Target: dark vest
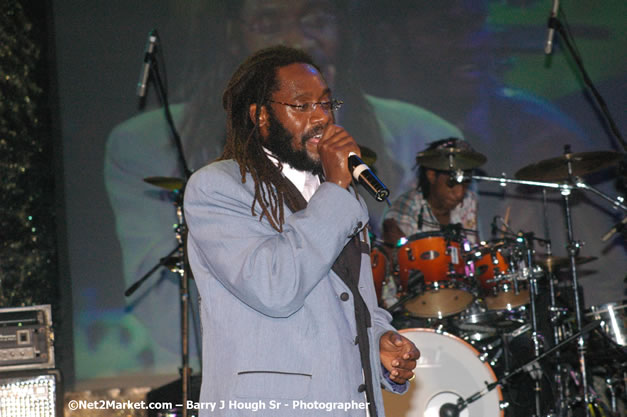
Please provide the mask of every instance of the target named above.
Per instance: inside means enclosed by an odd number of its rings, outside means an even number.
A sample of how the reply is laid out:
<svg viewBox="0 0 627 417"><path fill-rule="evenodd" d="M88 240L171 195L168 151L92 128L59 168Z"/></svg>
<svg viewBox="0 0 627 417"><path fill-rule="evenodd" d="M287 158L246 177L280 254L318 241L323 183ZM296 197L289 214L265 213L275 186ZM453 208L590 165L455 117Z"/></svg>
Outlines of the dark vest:
<svg viewBox="0 0 627 417"><path fill-rule="evenodd" d="M362 253L369 253L368 245L360 241L358 231L346 245L333 264L332 269L343 281L349 288L353 296L357 333L357 337L355 343L359 345L360 356L365 379L366 395L369 406L370 417L377 417L376 406L374 400L374 395L368 336L367 328L371 326L371 318L367 307L359 291L359 282L361 259ZM286 204L293 213L305 209L308 204L294 184L282 175L279 175L288 193L285 197ZM276 181L280 179L275 176Z"/></svg>

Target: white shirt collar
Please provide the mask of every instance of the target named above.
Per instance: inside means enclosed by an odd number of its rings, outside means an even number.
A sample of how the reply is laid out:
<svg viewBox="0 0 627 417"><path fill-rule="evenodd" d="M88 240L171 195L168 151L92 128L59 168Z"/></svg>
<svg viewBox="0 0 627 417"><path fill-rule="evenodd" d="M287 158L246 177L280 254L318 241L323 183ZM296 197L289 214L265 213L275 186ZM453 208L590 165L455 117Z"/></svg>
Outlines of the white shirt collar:
<svg viewBox="0 0 627 417"><path fill-rule="evenodd" d="M311 172L298 170L294 168L285 162L281 162L282 166L282 174L295 185L295 186L302 194L306 201L309 201L311 197L320 185L320 181L318 176L312 174ZM267 148L263 147L264 150L268 158L277 166L279 165L279 161Z"/></svg>

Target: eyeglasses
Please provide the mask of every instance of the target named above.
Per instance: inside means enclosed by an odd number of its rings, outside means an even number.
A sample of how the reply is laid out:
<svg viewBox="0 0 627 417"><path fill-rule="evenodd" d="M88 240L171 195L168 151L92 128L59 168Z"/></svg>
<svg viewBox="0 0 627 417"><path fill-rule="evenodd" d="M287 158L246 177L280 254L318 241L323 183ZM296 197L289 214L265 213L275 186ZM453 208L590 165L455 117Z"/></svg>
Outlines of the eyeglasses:
<svg viewBox="0 0 627 417"><path fill-rule="evenodd" d="M326 111L334 111L339 109L342 105L344 101L334 99L330 101L322 102L312 102L300 104L294 104L277 101L271 99L268 101L275 103L291 107L299 112L305 113L309 113L315 111L319 107Z"/></svg>

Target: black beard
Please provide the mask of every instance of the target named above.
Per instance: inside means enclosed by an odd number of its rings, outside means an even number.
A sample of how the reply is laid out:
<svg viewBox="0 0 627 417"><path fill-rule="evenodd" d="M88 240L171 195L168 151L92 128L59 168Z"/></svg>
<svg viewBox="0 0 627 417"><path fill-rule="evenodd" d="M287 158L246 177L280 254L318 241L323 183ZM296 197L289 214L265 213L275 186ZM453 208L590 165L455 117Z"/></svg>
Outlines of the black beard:
<svg viewBox="0 0 627 417"><path fill-rule="evenodd" d="M308 154L305 147L307 140L323 131L324 127L320 126L310 130L304 134L302 140L303 148L299 150L293 149L293 144L294 136L286 130L279 120L275 116L271 108L269 110L269 136L264 145L280 162L285 163L297 170L310 172L315 175L319 175L323 172L321 163L312 159Z"/></svg>

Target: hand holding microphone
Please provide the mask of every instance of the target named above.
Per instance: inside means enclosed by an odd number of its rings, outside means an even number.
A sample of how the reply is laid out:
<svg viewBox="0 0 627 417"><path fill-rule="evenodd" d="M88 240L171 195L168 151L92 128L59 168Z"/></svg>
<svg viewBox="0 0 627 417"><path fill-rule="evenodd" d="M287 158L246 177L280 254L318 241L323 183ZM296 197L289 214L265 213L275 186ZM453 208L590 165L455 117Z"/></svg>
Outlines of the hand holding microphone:
<svg viewBox="0 0 627 417"><path fill-rule="evenodd" d="M387 188L372 171L355 153L351 152L348 158L349 167L354 179L360 183L377 201L384 201L389 195L389 191Z"/></svg>
<svg viewBox="0 0 627 417"><path fill-rule="evenodd" d="M389 194L389 190L385 186L364 162L360 159L360 148L350 134L340 126L336 125L329 125L325 130L318 144L318 150L325 175L327 181L333 182L344 188L348 188L353 179L360 183L378 201L383 201Z"/></svg>

